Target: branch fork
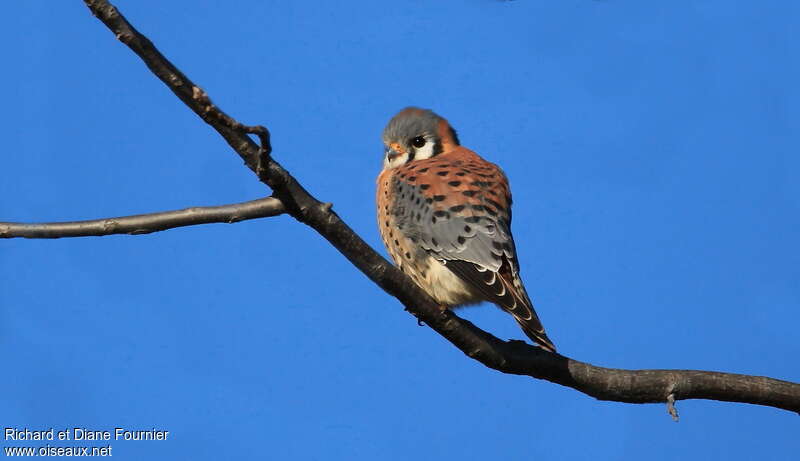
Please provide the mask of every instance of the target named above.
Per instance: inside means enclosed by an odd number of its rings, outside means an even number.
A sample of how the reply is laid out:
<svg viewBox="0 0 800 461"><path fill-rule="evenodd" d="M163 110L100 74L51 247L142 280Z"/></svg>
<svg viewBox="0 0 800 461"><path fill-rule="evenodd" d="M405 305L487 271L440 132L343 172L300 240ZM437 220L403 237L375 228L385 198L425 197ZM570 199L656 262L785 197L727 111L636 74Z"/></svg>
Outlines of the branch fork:
<svg viewBox="0 0 800 461"><path fill-rule="evenodd" d="M408 277L379 255L356 234L331 209L331 203L322 203L309 194L297 180L272 158L269 131L261 125L250 126L239 123L214 105L206 93L172 64L106 0L84 0L91 11L125 44L192 110L221 135L263 182L273 190L273 196L251 202L220 207L198 208L153 214L84 222L39 224L0 223L0 237L54 238L58 237L148 232L185 225L273 216L286 213L316 230L372 281L401 302L408 311L470 357L489 367L505 373L531 376L573 388L598 399L632 403L666 403L669 414L677 421L676 400L707 399L765 405L800 413L800 384L764 377L695 370L630 370L603 368L548 352L520 341L502 341L449 311L443 310ZM259 137L260 146L253 143L250 134Z"/></svg>

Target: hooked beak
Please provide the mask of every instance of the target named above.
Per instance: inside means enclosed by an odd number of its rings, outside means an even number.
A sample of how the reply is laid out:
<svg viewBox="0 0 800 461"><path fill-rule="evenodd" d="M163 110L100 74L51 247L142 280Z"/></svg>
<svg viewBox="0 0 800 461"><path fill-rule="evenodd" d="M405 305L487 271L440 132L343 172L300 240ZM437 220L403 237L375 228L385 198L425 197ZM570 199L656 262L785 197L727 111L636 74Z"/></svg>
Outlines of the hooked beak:
<svg viewBox="0 0 800 461"><path fill-rule="evenodd" d="M387 146L384 150L385 150L385 154L387 159L391 162L392 161L401 155L402 153L395 149Z"/></svg>

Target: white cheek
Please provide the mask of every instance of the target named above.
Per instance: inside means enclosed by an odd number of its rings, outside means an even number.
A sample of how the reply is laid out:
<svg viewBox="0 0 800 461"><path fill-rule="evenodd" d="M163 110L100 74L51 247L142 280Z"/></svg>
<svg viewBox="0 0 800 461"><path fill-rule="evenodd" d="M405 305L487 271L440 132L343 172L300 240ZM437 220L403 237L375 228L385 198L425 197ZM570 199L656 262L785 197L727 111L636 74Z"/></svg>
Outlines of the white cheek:
<svg viewBox="0 0 800 461"><path fill-rule="evenodd" d="M429 140L420 148L414 148L414 160L419 160L431 158L434 154L434 149L435 143ZM409 153L404 153L391 160L386 156L384 157L383 168L388 169L395 168L408 162L409 158Z"/></svg>
<svg viewBox="0 0 800 461"><path fill-rule="evenodd" d="M434 146L434 142L428 141L423 147L416 149L415 160L431 158L433 155Z"/></svg>
<svg viewBox="0 0 800 461"><path fill-rule="evenodd" d="M397 167L406 163L408 159L408 152L398 156L391 160L389 160L388 156L384 156L384 166L383 164L384 169L388 169Z"/></svg>

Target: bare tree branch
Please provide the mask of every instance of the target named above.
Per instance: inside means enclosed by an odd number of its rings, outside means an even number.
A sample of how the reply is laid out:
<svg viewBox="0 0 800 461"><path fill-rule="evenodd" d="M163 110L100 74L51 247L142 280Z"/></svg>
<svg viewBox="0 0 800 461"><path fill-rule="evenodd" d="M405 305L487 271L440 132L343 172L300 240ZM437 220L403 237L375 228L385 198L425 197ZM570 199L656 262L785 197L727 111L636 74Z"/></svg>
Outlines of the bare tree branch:
<svg viewBox="0 0 800 461"><path fill-rule="evenodd" d="M443 310L412 281L378 254L347 226L331 209L330 204L323 204L310 195L292 176L270 157L268 132L261 127L247 127L235 121L212 104L206 94L158 52L150 41L134 29L114 7L104 0L84 0L92 12L124 43L133 50L158 77L190 108L222 135L250 169L257 173L260 180L270 186L292 216L315 229L376 284L403 303L408 310L469 356L489 367L507 373L532 376L570 387L599 399L633 403L670 402L685 399L709 399L765 405L800 412L800 384L763 377L704 371L680 370L627 370L602 368L547 352L519 341L505 342L478 328L447 310ZM263 150L248 137L248 133L260 134Z"/></svg>
<svg viewBox="0 0 800 461"><path fill-rule="evenodd" d="M256 200L228 205L204 207L195 207L177 210L130 216L71 222L28 223L0 222L0 238L50 238L100 236L119 234L128 234L132 235L145 234L180 227L211 223L232 223L252 219L275 216L285 213L284 207L280 200L273 197L268 197Z"/></svg>

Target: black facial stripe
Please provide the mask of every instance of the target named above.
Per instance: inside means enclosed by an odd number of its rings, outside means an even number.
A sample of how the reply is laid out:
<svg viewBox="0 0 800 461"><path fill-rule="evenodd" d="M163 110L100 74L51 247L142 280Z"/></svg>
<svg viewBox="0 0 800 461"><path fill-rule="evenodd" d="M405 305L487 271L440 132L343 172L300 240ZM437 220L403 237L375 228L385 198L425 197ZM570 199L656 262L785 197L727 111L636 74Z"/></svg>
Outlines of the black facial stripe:
<svg viewBox="0 0 800 461"><path fill-rule="evenodd" d="M407 163L408 163L414 160L416 152L416 150L412 147L411 147L408 152L408 158L406 162Z"/></svg>
<svg viewBox="0 0 800 461"><path fill-rule="evenodd" d="M437 139L434 144L432 153L432 157L433 157L441 153L443 149L441 141Z"/></svg>
<svg viewBox="0 0 800 461"><path fill-rule="evenodd" d="M457 135L456 130L451 127L450 128L450 133L456 145L460 145L460 143Z"/></svg>

